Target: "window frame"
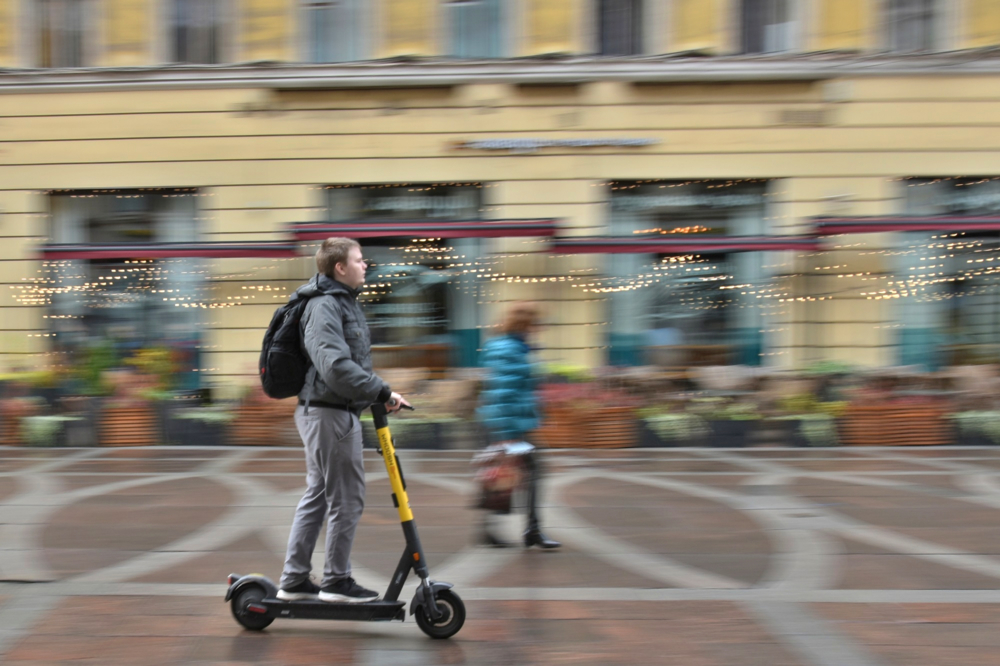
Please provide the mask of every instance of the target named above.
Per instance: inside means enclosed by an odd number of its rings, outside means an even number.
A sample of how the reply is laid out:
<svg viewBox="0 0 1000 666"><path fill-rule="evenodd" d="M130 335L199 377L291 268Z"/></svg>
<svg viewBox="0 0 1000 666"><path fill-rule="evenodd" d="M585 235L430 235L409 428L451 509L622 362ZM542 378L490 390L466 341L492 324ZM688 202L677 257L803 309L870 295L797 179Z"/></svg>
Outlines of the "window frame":
<svg viewBox="0 0 1000 666"><path fill-rule="evenodd" d="M650 52L648 46L654 41L647 27L653 8L658 4L653 0L592 0L590 15L592 22L594 38L593 51L595 55L606 57L624 57L644 55ZM630 53L605 53L604 44L604 23L603 19L605 4L611 2L627 2L638 7L635 13L632 38L637 43Z"/></svg>
<svg viewBox="0 0 1000 666"><path fill-rule="evenodd" d="M510 44L511 38L511 3L503 0L443 0L441 5L444 26L443 37L444 54L448 57L462 59L496 59L509 57L512 51ZM496 53L484 55L467 55L458 53L456 46L459 42L456 35L456 9L461 5L483 4L492 5L494 7L487 7L486 11L496 11L496 21L492 22L496 30L494 37Z"/></svg>
<svg viewBox="0 0 1000 666"><path fill-rule="evenodd" d="M927 53L941 50L944 46L944 39L949 18L949 12L947 6L939 0L883 0L880 13L886 48L888 52L896 54L910 54ZM903 48L897 43L900 33L897 26L900 22L893 17L894 11L901 12L905 10L893 6L897 3L906 2L927 2L930 6L929 44L925 47L915 48Z"/></svg>
<svg viewBox="0 0 1000 666"><path fill-rule="evenodd" d="M372 24L369 15L373 8L372 3L359 0L296 0L296 18L297 28L296 33L299 37L298 56L302 62L314 64L353 62L367 59L373 51L369 28ZM343 5L348 14L350 26L346 29L351 38L346 57L332 57L325 59L312 58L313 51L311 14L316 7L322 5Z"/></svg>
<svg viewBox="0 0 1000 666"><path fill-rule="evenodd" d="M799 49L802 40L803 12L802 4L791 0L741 0L737 5L737 19L736 48L740 54L751 55L761 55L790 53ZM746 19L748 10L748 5L752 2L757 3L766 13L770 14L772 19L776 19L777 3L781 2L785 3L786 20L782 22L764 20L759 23L763 33L759 37L761 45L759 50L751 50L748 46L748 24ZM776 26L785 26L780 37L784 44L772 46L770 41L775 39L775 34L769 36L767 30Z"/></svg>
<svg viewBox="0 0 1000 666"><path fill-rule="evenodd" d="M233 45L233 34L236 24L230 0L164 0L159 14L163 28L160 32L164 37L163 50L164 56L163 60L167 63L193 65L213 65L224 64L232 61ZM182 3L198 2L215 4L217 12L216 59L211 62L199 61L188 59L181 59L176 51L178 42L175 34L176 26L177 6Z"/></svg>
<svg viewBox="0 0 1000 666"><path fill-rule="evenodd" d="M32 66L44 69L76 69L94 66L97 59L97 31L96 6L93 0L32 0L27 14L30 22L28 45L29 61ZM77 5L80 9L80 40L79 63L65 64L58 63L46 64L46 57L43 53L42 23L44 10L42 5Z"/></svg>

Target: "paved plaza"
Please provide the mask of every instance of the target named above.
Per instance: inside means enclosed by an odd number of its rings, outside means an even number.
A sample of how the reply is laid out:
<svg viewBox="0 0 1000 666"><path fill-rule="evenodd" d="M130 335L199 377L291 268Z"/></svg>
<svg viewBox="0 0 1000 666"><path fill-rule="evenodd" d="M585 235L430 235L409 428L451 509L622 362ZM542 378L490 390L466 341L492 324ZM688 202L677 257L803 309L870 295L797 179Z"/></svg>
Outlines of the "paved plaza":
<svg viewBox="0 0 1000 666"><path fill-rule="evenodd" d="M545 452L544 521L549 535L564 542L562 551L484 548L475 544L478 512L470 508L473 488L468 451L399 451L433 579L452 581L468 606L468 621L451 641L428 640L410 618L403 624L276 620L263 634L243 631L223 601L226 574L262 572L277 580L294 506L303 488L304 463L299 449L151 447L114 449L0 449L0 662L10 665L75 664L634 664L810 666L886 665L926 666L1000 664L1000 448L696 449L566 450ZM368 504L354 549L355 577L366 586L384 589L404 545L382 462L374 451L366 451ZM503 517L507 538L518 536L518 517ZM412 597L412 578L402 598Z"/></svg>

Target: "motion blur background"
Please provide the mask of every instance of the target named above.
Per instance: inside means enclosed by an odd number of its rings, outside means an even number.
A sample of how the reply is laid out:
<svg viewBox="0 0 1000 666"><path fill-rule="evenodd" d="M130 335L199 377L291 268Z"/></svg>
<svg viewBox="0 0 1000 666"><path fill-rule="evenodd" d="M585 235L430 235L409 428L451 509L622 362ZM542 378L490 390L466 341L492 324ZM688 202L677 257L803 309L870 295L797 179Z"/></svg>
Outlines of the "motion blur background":
<svg viewBox="0 0 1000 666"><path fill-rule="evenodd" d="M424 663L770 664L938 666L994 663L1000 646L1000 403L1000 0L0 0L0 659L9 664ZM284 623L261 634L240 631L222 600L229 572L278 574L305 469L290 401L269 400L257 381L257 357L271 313L315 271L313 253L330 235L358 238L371 265L364 294L376 370L419 408L391 421L433 575L453 583L470 608L468 625L451 641L429 641L413 625ZM545 325L537 337L542 425L529 439L543 450L542 519L546 533L565 544L558 552L481 548L471 450L484 443L474 413L482 374L477 354L508 304L523 298L541 303ZM403 544L381 459L367 450L368 504L353 555L359 583L384 590ZM506 536L520 536L521 516L505 516Z"/></svg>
<svg viewBox="0 0 1000 666"><path fill-rule="evenodd" d="M260 398L255 373L260 341L273 310L315 270L311 254L325 236L358 237L373 264L364 296L374 336L376 367L403 387L435 394L445 416L466 419L475 386L478 351L506 302L528 298L544 303L546 327L537 341L551 384L604 382L647 398L682 390L751 391L788 380L776 393L838 403L852 399L800 379L835 376L848 385L949 395L993 385L1000 353L1000 295L996 270L1000 199L1000 4L989 0L450 0L0 0L0 283L0 365L9 399L41 396L43 402L10 409L28 415L93 412L82 396L152 401L245 404ZM4 421L5 441L23 439L13 417ZM167 430L151 409L145 424ZM78 444L102 437L77 433Z"/></svg>

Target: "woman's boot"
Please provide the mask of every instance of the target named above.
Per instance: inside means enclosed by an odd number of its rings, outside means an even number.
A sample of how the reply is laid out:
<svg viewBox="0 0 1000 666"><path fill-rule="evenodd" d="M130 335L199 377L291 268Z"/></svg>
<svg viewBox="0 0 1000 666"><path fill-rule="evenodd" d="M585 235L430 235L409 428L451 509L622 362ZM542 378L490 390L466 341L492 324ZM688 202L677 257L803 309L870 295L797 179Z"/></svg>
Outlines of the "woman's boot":
<svg viewBox="0 0 1000 666"><path fill-rule="evenodd" d="M545 536L540 530L537 507L537 501L539 477L539 465L534 451L523 456L526 475L528 514L527 529L523 535L525 548L536 546L545 549L553 549L561 547L561 543Z"/></svg>

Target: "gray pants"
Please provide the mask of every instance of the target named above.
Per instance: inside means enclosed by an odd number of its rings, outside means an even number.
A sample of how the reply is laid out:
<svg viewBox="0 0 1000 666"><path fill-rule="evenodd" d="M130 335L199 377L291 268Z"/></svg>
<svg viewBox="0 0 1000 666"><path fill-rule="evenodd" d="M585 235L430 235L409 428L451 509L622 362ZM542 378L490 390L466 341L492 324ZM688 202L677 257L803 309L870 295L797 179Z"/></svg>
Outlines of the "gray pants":
<svg viewBox="0 0 1000 666"><path fill-rule="evenodd" d="M346 410L309 406L308 414L300 404L295 411L295 422L304 445L307 471L307 490L297 506L289 537L287 552L280 587L287 589L309 578L313 551L323 524L327 520L326 561L321 588L351 575L350 555L356 529L364 510L365 479L362 455L362 435L358 416Z"/></svg>

